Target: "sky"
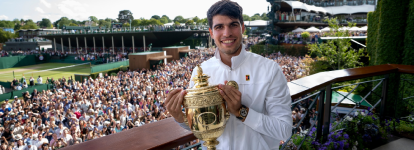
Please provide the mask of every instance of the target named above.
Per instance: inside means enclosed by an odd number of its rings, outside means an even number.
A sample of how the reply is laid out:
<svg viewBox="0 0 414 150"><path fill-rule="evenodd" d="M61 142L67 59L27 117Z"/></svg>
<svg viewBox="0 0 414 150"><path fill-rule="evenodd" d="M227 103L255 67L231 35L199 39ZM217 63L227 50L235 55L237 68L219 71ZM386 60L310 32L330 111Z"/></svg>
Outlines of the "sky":
<svg viewBox="0 0 414 150"><path fill-rule="evenodd" d="M65 16L66 17L80 21L87 20L89 16L94 16L100 19L110 18L115 19L118 17L119 11L124 10L130 10L133 14L134 18L138 19L142 17L146 19L150 19L152 15L167 15L171 20L175 17L179 15L183 16L185 18L191 18L197 16L200 18L205 18L207 17L206 13L211 5L219 0L0 0L0 20L12 20L16 18L21 19L31 19L34 21L41 21L42 18L48 18L53 22ZM232 0L239 4L243 9L243 13L251 16L257 13L261 14L267 12L267 8L271 5L265 0Z"/></svg>

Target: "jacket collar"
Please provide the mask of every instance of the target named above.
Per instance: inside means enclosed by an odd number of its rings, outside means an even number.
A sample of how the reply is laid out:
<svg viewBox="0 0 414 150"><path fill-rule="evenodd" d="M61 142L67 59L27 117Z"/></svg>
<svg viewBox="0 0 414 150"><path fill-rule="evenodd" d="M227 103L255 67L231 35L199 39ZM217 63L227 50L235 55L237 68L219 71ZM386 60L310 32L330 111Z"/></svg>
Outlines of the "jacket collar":
<svg viewBox="0 0 414 150"><path fill-rule="evenodd" d="M228 69L234 70L232 69L236 69L241 66L242 63L245 59L247 55L246 54L245 46L243 43L242 46L240 54L236 56L233 56L231 59L232 64L231 68ZM220 54L217 46L215 53L215 58L219 60L221 63L221 59ZM228 66L223 63L222 64L224 65L228 67Z"/></svg>

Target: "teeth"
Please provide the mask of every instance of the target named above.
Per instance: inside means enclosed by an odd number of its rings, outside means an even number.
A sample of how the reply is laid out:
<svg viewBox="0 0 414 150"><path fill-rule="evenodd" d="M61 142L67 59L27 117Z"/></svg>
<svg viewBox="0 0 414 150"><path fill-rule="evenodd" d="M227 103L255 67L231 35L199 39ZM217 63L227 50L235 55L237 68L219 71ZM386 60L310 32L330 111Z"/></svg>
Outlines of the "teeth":
<svg viewBox="0 0 414 150"><path fill-rule="evenodd" d="M228 41L223 41L223 43L230 43L234 41L235 40L226 40Z"/></svg>

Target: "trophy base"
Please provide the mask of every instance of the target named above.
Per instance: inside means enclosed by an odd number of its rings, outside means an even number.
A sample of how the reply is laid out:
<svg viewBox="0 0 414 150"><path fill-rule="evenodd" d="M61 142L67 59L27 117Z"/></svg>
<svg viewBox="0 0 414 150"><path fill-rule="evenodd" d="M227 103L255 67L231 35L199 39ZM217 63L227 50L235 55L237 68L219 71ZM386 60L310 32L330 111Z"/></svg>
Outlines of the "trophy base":
<svg viewBox="0 0 414 150"><path fill-rule="evenodd" d="M206 149L208 150L216 150L216 145L220 144L218 143L220 142L216 140L216 138L208 140L207 141L206 139L203 145L208 148Z"/></svg>

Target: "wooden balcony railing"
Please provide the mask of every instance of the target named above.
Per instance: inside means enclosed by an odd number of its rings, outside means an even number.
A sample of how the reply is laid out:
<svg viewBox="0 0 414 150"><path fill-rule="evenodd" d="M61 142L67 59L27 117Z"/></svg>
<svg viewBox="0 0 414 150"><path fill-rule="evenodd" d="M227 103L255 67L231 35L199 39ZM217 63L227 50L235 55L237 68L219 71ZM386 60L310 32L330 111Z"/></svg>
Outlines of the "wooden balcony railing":
<svg viewBox="0 0 414 150"><path fill-rule="evenodd" d="M172 118L167 119L135 128L115 134L103 137L71 146L65 147L64 150L74 149L75 150L118 150L116 149L129 150L154 149L159 150L170 149L187 143L192 140L196 139L192 133L182 128ZM305 77L288 83L290 90L292 99L296 99L313 91L320 90L336 82L346 81L375 76L384 75L392 73L414 74L414 66L393 64L388 64L386 65L382 65L357 68L324 72Z"/></svg>

